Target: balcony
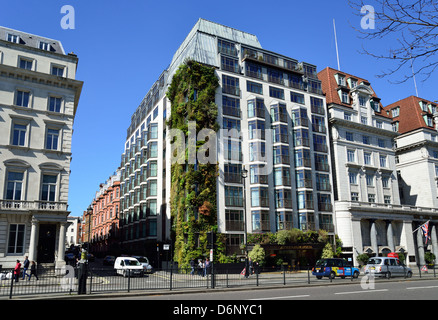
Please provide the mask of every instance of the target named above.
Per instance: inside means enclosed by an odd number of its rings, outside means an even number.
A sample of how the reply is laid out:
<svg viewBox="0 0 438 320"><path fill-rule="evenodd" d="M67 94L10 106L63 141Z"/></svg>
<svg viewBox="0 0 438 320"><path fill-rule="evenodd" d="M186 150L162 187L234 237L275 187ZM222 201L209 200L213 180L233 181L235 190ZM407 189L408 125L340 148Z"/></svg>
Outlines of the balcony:
<svg viewBox="0 0 438 320"><path fill-rule="evenodd" d="M63 202L36 201L11 200L0 200L0 210L17 211L27 211L31 210L50 211L67 211L68 207L68 204Z"/></svg>

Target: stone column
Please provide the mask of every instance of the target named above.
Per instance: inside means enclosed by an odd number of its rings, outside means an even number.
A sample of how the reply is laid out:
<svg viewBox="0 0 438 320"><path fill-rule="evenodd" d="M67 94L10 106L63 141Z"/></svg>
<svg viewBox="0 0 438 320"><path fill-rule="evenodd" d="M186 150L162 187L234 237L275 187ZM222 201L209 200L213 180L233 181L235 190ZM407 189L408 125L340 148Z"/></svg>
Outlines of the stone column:
<svg viewBox="0 0 438 320"><path fill-rule="evenodd" d="M391 252L395 252L394 240L393 233L392 222L389 220L386 221L387 225L387 244L391 251Z"/></svg>
<svg viewBox="0 0 438 320"><path fill-rule="evenodd" d="M62 265L61 266L65 264L64 258L65 252L65 244L66 228L66 224L61 222L59 228L58 251L56 264L58 268L59 265Z"/></svg>
<svg viewBox="0 0 438 320"><path fill-rule="evenodd" d="M370 220L371 224L370 233L371 246L374 251L376 255L377 257L378 255L378 250L377 235L377 231L376 227L375 220Z"/></svg>
<svg viewBox="0 0 438 320"><path fill-rule="evenodd" d="M417 263L421 266L422 266L426 264L425 259L425 254L423 238L423 232L421 228L420 227L417 231L417 246L418 258Z"/></svg>
<svg viewBox="0 0 438 320"><path fill-rule="evenodd" d="M432 251L435 256L435 264L438 264L438 240L437 235L436 228L435 224L432 224L431 227L431 235Z"/></svg>
<svg viewBox="0 0 438 320"><path fill-rule="evenodd" d="M36 261L37 247L37 230L38 222L37 220L33 218L31 221L31 232L30 236L29 253L29 261Z"/></svg>

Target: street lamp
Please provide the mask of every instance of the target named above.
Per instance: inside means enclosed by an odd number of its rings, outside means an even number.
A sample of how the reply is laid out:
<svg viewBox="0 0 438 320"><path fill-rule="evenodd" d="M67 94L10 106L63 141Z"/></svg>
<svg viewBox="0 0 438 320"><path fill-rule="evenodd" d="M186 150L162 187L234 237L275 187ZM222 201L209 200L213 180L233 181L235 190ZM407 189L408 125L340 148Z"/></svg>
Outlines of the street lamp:
<svg viewBox="0 0 438 320"><path fill-rule="evenodd" d="M241 172L241 176L243 179L243 195L244 221L244 236L245 256L245 265L246 269L245 276L249 272L248 267L248 258L247 239L247 225L246 212L247 214L246 205L246 179L248 175L248 170L247 170L244 165Z"/></svg>

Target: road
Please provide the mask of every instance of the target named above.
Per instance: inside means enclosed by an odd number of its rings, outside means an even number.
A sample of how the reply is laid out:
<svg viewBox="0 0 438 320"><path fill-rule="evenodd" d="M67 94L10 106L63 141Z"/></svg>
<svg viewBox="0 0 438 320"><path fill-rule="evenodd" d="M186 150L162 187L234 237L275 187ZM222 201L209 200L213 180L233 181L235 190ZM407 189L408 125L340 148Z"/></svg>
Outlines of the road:
<svg viewBox="0 0 438 320"><path fill-rule="evenodd" d="M387 282L377 280L373 288L364 288L360 282L345 284L318 286L309 286L293 288L265 289L253 289L235 291L225 290L212 291L197 293L171 294L150 296L130 296L113 298L118 300L146 300L150 301L157 300L201 301L214 300L239 301L247 300L266 301L305 300L438 300L438 280L404 280ZM107 300L111 300L112 298L101 298Z"/></svg>

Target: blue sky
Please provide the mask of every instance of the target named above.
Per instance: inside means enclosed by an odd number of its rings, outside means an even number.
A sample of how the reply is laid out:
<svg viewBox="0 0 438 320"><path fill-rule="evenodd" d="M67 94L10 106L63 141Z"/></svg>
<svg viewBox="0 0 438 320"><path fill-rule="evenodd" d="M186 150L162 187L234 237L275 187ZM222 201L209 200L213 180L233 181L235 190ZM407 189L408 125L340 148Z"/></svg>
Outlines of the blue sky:
<svg viewBox="0 0 438 320"><path fill-rule="evenodd" d="M66 52L75 52L79 58L77 79L85 82L74 125L69 201L69 208L72 216L80 216L92 201L100 183L105 182L119 165L131 116L149 89L169 64L174 53L199 18L203 18L256 35L263 48L303 61L318 65L318 71L328 66L337 68L336 54L332 19L336 21L341 70L369 80L384 105L415 94L413 80L401 85L391 84L387 78L381 79L375 77L389 65L357 52L363 47L390 51L391 41L370 42L358 38L358 33L352 27L360 28L360 16L355 15L347 0L326 1L322 0L306 1L264 1L254 0L233 1L163 0L159 1L139 0L120 1L104 0L17 0L8 2L7 10L0 10L0 25L22 31L60 40ZM62 5L72 5L75 10L75 30L65 30L60 27ZM433 88L438 79L435 75L424 83L417 80L419 96L432 101L438 99Z"/></svg>

